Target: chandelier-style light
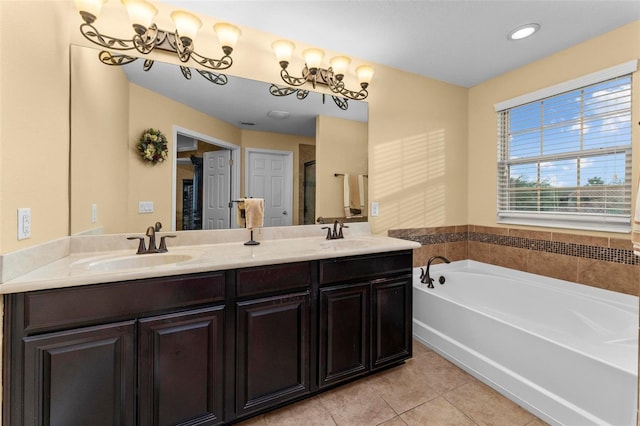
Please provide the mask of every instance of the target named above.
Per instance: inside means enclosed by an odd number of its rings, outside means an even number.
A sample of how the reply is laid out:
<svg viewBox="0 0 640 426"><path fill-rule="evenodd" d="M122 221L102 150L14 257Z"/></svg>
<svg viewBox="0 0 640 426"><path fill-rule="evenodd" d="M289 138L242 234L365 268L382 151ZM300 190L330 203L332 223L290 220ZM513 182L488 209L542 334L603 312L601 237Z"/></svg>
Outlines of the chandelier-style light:
<svg viewBox="0 0 640 426"><path fill-rule="evenodd" d="M301 78L290 75L287 69L296 45L287 40L279 40L271 44L281 68L280 74L283 81L291 86L298 87L310 81L315 89L317 84L327 85L331 91L341 96L355 100L364 100L368 95L367 89L371 81L374 71L370 65L362 65L356 68L356 73L361 89L357 91L347 89L343 80L346 72L352 60L345 56L337 56L331 59L329 69L321 68L321 64L325 54L321 49L313 48L306 49L302 52L305 62Z"/></svg>
<svg viewBox="0 0 640 426"><path fill-rule="evenodd" d="M121 0L126 7L134 30L134 34L131 39L122 39L102 34L98 30L94 25L102 7L106 0L75 0L76 6L84 22L80 27L80 31L86 39L106 49L121 51L136 50L145 55L156 49L172 52L176 53L182 63L186 63L191 59L201 66L215 70L222 70L230 68L233 63L231 54L240 35L240 29L230 23L218 23L213 26L223 50L223 56L219 59L211 59L197 53L194 49L194 42L197 32L202 25L202 21L197 16L185 11L175 11L170 14L176 29L172 32L160 29L153 23L153 19L157 13L157 9L146 0ZM111 65L121 65L131 62L137 58L126 55L111 55L112 61ZM153 61L147 60L151 65Z"/></svg>

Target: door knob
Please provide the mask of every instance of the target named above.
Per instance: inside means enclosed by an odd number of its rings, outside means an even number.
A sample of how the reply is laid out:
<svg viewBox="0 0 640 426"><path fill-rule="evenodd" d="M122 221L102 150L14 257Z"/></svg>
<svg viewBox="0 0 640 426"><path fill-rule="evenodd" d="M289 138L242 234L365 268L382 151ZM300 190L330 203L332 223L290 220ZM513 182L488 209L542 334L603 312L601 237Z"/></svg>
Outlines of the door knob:
<svg viewBox="0 0 640 426"><path fill-rule="evenodd" d="M286 210L285 211L284 210L282 214L286 216L288 214Z"/></svg>

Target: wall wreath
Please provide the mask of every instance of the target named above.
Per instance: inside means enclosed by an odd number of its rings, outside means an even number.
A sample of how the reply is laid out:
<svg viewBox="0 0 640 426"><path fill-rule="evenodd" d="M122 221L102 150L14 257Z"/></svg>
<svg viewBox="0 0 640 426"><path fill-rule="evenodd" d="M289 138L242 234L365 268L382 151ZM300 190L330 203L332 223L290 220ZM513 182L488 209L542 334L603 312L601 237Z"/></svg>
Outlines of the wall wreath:
<svg viewBox="0 0 640 426"><path fill-rule="evenodd" d="M137 148L144 160L148 161L154 164L167 160L168 156L168 143L166 137L158 130L151 128L144 131L137 145Z"/></svg>

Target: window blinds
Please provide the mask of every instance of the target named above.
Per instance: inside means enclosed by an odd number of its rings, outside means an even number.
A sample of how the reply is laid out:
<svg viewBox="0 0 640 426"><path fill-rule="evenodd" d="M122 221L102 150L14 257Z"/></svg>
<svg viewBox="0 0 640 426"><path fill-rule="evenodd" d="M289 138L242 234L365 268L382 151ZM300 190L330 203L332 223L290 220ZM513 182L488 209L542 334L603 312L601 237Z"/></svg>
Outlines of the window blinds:
<svg viewBox="0 0 640 426"><path fill-rule="evenodd" d="M498 111L498 221L503 222L586 229L602 229L628 233L630 224L631 192L631 75L627 74Z"/></svg>

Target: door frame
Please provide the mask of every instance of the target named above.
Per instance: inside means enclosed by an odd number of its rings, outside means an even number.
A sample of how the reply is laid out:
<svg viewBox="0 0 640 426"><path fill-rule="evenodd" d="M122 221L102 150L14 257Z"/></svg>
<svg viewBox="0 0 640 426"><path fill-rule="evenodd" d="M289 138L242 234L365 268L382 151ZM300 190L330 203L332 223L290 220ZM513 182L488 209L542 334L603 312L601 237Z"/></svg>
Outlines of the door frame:
<svg viewBox="0 0 640 426"><path fill-rule="evenodd" d="M250 164L249 157L251 153L258 153L279 155L284 157L285 175L285 180L290 187L290 191L287 192L286 200L287 210L291 219L291 225L294 225L294 214L293 207L294 203L293 198L294 191L293 168L293 152L289 151L266 149L245 147L244 152L245 150L244 160L245 168L244 191L245 197L249 195L250 172Z"/></svg>
<svg viewBox="0 0 640 426"><path fill-rule="evenodd" d="M177 165L177 136L180 134L197 139L203 142L230 150L232 163L231 168L231 200L235 200L239 199L240 191L240 157L241 147L226 141L189 129L174 125L173 128L173 139L172 184L171 213L171 231L176 231L176 217ZM230 228L237 228L237 218L235 214L231 214Z"/></svg>

